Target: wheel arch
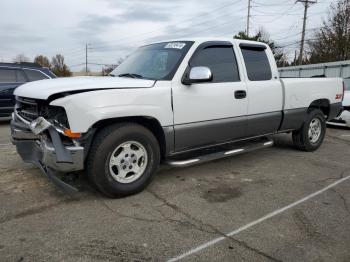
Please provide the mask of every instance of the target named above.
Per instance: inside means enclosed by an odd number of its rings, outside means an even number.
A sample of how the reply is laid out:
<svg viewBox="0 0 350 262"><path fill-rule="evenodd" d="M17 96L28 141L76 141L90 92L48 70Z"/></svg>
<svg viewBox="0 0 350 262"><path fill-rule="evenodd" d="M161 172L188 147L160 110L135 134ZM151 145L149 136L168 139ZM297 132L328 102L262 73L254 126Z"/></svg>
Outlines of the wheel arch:
<svg viewBox="0 0 350 262"><path fill-rule="evenodd" d="M159 121L155 118L147 116L131 116L127 117L122 117L107 119L100 120L93 124L92 128L97 132L102 129L110 125L126 122L124 123L136 123L146 128L151 131L157 140L158 141L161 153L161 158L164 159L169 152L173 150L173 127L165 127L167 128L162 127Z"/></svg>
<svg viewBox="0 0 350 262"><path fill-rule="evenodd" d="M317 99L312 102L308 108L308 112L312 111L311 110L316 108L317 109L321 110L326 117L326 120L329 117L330 113L330 101L327 99Z"/></svg>

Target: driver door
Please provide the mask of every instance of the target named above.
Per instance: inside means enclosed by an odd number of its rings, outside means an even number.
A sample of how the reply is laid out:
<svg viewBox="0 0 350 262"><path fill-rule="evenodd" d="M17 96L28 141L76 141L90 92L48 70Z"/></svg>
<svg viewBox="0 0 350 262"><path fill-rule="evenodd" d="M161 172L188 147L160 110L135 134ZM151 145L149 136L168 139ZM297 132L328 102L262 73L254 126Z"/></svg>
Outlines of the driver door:
<svg viewBox="0 0 350 262"><path fill-rule="evenodd" d="M247 93L246 84L241 78L237 63L235 51L231 42L206 42L197 48L189 62L189 68L185 71L187 72L193 67L202 66L207 67L212 71L213 80L203 83L196 83L189 85L180 84L173 87L175 146L176 152L189 150L230 141L244 137L246 131L247 119L247 110L248 104L246 96Z"/></svg>

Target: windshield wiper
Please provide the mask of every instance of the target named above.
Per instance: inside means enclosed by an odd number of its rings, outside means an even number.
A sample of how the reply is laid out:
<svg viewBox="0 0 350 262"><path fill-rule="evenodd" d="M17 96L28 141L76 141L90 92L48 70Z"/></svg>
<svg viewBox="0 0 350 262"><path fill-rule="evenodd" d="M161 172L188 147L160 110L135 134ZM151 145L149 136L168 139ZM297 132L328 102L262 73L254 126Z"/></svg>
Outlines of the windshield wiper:
<svg viewBox="0 0 350 262"><path fill-rule="evenodd" d="M118 75L118 77L124 77L139 78L143 78L143 76L138 74L130 73L126 73Z"/></svg>

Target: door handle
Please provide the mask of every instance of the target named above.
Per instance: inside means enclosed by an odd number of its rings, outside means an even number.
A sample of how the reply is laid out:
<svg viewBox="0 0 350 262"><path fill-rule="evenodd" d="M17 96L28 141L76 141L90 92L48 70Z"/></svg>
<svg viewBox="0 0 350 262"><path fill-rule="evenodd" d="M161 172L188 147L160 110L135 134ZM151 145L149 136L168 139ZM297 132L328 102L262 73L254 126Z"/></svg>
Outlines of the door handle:
<svg viewBox="0 0 350 262"><path fill-rule="evenodd" d="M234 95L236 99L242 99L246 98L247 94L246 91L242 90L238 90L234 92Z"/></svg>

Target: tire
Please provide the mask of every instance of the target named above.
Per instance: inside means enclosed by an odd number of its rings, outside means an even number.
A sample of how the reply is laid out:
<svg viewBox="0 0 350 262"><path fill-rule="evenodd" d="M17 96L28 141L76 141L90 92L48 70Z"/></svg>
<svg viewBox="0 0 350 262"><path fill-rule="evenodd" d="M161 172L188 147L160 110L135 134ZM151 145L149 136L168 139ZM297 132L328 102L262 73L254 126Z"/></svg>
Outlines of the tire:
<svg viewBox="0 0 350 262"><path fill-rule="evenodd" d="M323 142L326 132L326 121L324 115L322 111L318 109L312 109L308 114L305 121L302 126L299 130L293 131L292 137L293 143L298 149L302 151L311 152L316 150L320 147ZM318 128L311 130L311 125ZM318 134L315 130L319 130L319 136ZM309 136L309 130L312 133Z"/></svg>
<svg viewBox="0 0 350 262"><path fill-rule="evenodd" d="M88 177L99 190L108 197L115 198L128 196L142 191L151 181L152 177L157 170L160 162L160 151L158 142L153 133L144 127L135 123L121 123L105 127L97 134L92 144L86 163Z"/></svg>

